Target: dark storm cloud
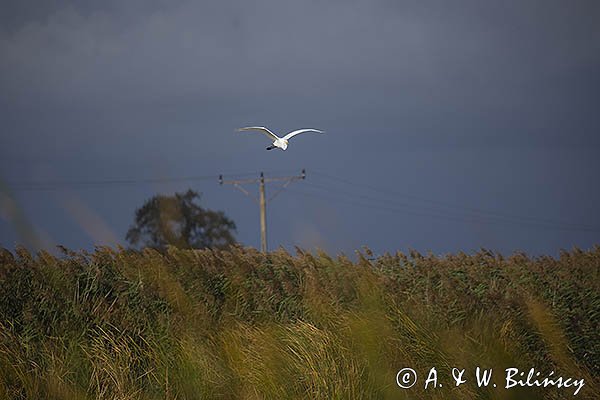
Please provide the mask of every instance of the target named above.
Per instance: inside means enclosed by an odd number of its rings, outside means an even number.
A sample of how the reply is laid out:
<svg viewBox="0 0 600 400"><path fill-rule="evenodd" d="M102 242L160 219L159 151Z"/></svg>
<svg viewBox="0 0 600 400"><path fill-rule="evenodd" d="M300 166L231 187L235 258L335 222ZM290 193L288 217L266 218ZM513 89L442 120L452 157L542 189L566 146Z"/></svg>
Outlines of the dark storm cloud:
<svg viewBox="0 0 600 400"><path fill-rule="evenodd" d="M598 44L600 37L595 25L598 8L595 2L574 2L571 7L564 7L564 2L484 2L398 2L396 6L378 2L259 2L226 1L222 2L174 2L169 6L139 7L134 15L118 2L103 8L64 6L30 20L22 17L20 26L2 36L3 81L14 90L70 95L93 96L121 88L122 95L176 95L187 90L221 95L246 93L258 90L283 94L288 90L302 91L305 86L346 87L356 90L385 85L414 86L444 91L464 88L484 94L507 85L517 86L531 79L547 79L598 61Z"/></svg>
<svg viewBox="0 0 600 400"><path fill-rule="evenodd" d="M39 21L27 23L2 41L2 51L5 55L4 78L22 90L47 91L56 94L92 96L109 90L106 85L122 90L124 96L175 95L188 91L221 96L253 93L278 94L301 92L307 86L314 87L351 84L360 78L367 84L406 72L419 73L424 70L418 59L423 45L415 22L404 23L396 16L386 16L383 10L362 4L346 5L324 5L289 2L220 3L216 6L192 2L144 13L125 24L105 11L83 14L72 6L61 9Z"/></svg>
<svg viewBox="0 0 600 400"><path fill-rule="evenodd" d="M74 104L97 105L158 102L186 97L231 101L251 97L270 106L269 98L296 98L326 105L335 104L338 116L355 115L356 107L375 113L373 120L392 117L401 106L434 113L453 106L453 112L470 113L476 118L478 112L520 113L524 107L552 111L562 105L551 104L563 91L578 90L577 99L594 96L599 82L588 88L551 87L572 75L593 74L591 67L599 64L599 30L594 27L599 8L596 2L575 2L567 8L563 2L326 2L223 1L219 2L128 3L112 2L101 8L53 4L42 16L38 10L29 20L21 14L19 25L3 35L0 44L2 85L5 102L47 102L70 106Z"/></svg>
<svg viewBox="0 0 600 400"><path fill-rule="evenodd" d="M3 107L0 166L12 180L81 174L81 177L139 175L197 170L247 170L251 168L284 168L308 161L299 154L274 155L268 162L262 154L251 153L259 138L233 136L232 129L245 124L266 124L280 130L309 125L327 130L330 135L319 140L330 148L310 148L311 163L350 176L362 170L367 180L376 170L383 186L392 178L413 181L412 190L428 193L431 189L425 182L437 182L440 189L449 181L438 178L448 169L471 183L486 179L458 169L463 161L477 166L495 159L497 164L489 167L490 174L501 170L498 179L516 176L526 185L536 181L544 171L528 176L526 162L538 165L550 162L541 147L599 146L597 105L600 101L600 31L597 26L600 9L598 1L327 1L233 1L214 2L172 1L42 2L34 7L24 2L7 2L0 17L0 103ZM561 182L573 180L583 187L597 163L575 164L575 160L592 160L575 152L563 158L551 196L557 197ZM415 155L430 159L417 176L406 176L394 169ZM505 153L512 161L470 148L487 149L491 146L514 148L529 146L532 153ZM455 200L460 204L487 202L472 186L472 192ZM555 212L559 205L550 203L544 212ZM514 198L506 206L518 207ZM533 188L524 196L533 199ZM578 203L570 199L570 210ZM593 191L586 198L598 198Z"/></svg>

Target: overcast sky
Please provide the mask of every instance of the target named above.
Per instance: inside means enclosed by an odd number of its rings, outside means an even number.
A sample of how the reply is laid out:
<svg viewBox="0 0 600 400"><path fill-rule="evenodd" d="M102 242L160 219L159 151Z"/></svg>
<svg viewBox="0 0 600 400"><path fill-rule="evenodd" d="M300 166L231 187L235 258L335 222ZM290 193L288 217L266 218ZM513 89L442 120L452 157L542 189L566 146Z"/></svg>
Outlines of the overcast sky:
<svg viewBox="0 0 600 400"><path fill-rule="evenodd" d="M307 180L291 184L268 205L269 248L320 247L335 253L350 253L366 244L378 253L412 248L437 254L486 248L508 253L518 250L556 255L561 248L589 247L600 242L600 156L600 1L585 1L245 1L4 1L0 17L0 245L12 249L17 242L50 248L58 243L74 249L92 249L94 245L122 243L137 207L154 194L193 189L203 193L202 206L223 211L238 224L237 238L246 245L259 246L258 205L231 186L219 186L216 178L220 173L277 176L295 175L306 167ZM287 151L266 151L269 141L259 133L235 133L237 127L262 124L281 134L300 128L324 129L327 133L295 137ZM189 181L157 182L158 178L208 177ZM267 195L277 192L276 185L268 185Z"/></svg>

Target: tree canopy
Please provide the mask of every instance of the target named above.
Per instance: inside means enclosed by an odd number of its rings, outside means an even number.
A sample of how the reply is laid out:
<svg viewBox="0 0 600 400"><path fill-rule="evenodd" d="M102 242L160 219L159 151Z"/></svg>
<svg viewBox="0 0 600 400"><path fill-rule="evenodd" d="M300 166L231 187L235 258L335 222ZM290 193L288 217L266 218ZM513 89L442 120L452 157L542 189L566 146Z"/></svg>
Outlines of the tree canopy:
<svg viewBox="0 0 600 400"><path fill-rule="evenodd" d="M236 229L236 224L221 211L214 211L203 208L198 204L201 195L190 189L184 193L176 193L172 196L156 195L145 202L143 206L137 209L135 213L135 221L126 234L126 240L133 246L144 246L164 250L168 244L181 248L224 248L235 243L234 233Z"/></svg>

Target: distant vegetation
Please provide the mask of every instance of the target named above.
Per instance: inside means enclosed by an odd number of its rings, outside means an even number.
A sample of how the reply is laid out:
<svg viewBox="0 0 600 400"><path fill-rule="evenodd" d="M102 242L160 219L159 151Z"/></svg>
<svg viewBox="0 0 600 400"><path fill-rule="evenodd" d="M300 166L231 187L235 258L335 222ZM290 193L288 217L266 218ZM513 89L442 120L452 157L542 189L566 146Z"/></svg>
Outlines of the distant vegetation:
<svg viewBox="0 0 600 400"><path fill-rule="evenodd" d="M156 195L145 202L143 206L136 210L134 223L129 229L126 235L126 240L133 246L148 247L163 251L169 246L191 249L216 248L224 249L236 243L234 236L237 225L221 211L215 211L201 207L199 203L200 194L190 189L184 193L176 193L172 196L162 195Z"/></svg>
<svg viewBox="0 0 600 400"><path fill-rule="evenodd" d="M552 388L520 389L479 389L472 382L455 388L451 380L436 390L423 390L424 371L436 365L440 375L449 377L451 368L531 368L585 379L586 384L576 398L597 399L600 370L600 246L589 251L573 250L556 257L531 258L521 253L506 257L484 251L471 255L459 254L440 257L412 253L373 257L367 249L354 262L343 256L333 258L324 253L311 254L298 250L294 256L281 250L264 255L252 249L208 250L186 250L169 247L166 252L99 249L92 253L68 252L58 258L42 252L34 256L22 249L0 252L0 399L286 399L511 398L516 399L573 398L573 390ZM406 391L396 386L396 372L409 366L420 372L418 385Z"/></svg>

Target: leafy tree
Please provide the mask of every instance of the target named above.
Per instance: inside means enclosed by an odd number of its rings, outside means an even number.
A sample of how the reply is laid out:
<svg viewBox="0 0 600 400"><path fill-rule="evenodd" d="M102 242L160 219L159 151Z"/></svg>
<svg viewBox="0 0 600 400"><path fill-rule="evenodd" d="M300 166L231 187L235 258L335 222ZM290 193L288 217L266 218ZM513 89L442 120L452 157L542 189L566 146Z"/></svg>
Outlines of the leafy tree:
<svg viewBox="0 0 600 400"><path fill-rule="evenodd" d="M168 244L181 248L224 248L235 243L233 234L236 229L235 223L231 220L221 211L214 211L200 207L196 202L201 197L198 193L190 189L185 193L177 193L173 196L157 195L146 201L142 207L136 210L134 223L129 229L125 239L133 246L140 245L164 250Z"/></svg>

